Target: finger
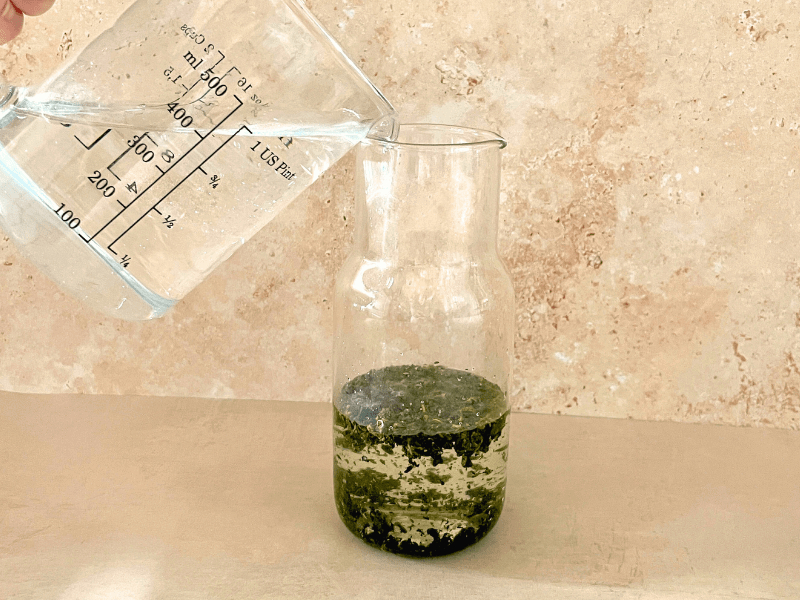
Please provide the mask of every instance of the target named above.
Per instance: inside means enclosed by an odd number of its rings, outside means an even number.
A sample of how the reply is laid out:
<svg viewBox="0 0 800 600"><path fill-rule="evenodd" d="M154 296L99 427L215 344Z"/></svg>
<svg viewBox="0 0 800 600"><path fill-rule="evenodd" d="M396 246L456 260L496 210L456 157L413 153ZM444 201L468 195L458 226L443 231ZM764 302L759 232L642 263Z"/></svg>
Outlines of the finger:
<svg viewBox="0 0 800 600"><path fill-rule="evenodd" d="M22 28L24 19L23 15L11 2L11 0L0 0L0 44L4 44L17 36L20 32Z"/></svg>
<svg viewBox="0 0 800 600"><path fill-rule="evenodd" d="M51 8L56 0L12 0L14 5L24 14L30 16L39 16Z"/></svg>

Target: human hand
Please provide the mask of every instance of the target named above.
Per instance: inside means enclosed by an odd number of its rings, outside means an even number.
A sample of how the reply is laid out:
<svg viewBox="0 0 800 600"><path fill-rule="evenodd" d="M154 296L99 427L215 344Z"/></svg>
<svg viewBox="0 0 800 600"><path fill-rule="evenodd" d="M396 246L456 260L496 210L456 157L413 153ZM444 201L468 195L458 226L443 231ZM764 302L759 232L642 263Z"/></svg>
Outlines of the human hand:
<svg viewBox="0 0 800 600"><path fill-rule="evenodd" d="M42 14L51 8L55 0L0 0L0 44L3 44L15 38L20 32L23 25L24 15L31 16L37 16Z"/></svg>

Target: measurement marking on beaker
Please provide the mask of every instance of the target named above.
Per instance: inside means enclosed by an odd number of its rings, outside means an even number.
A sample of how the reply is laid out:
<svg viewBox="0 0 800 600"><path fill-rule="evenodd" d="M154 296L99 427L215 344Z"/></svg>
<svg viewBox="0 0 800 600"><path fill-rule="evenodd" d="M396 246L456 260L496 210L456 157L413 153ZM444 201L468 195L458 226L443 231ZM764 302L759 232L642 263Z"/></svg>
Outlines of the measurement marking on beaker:
<svg viewBox="0 0 800 600"><path fill-rule="evenodd" d="M185 84L181 84L184 88L186 90L183 94L182 97L184 96L196 86L201 80L199 79L195 81L195 83L190 87L186 87L186 85Z"/></svg>
<svg viewBox="0 0 800 600"><path fill-rule="evenodd" d="M142 144L140 144L141 140L146 139L150 141L155 147L159 147L159 145L153 138L149 136L149 132L145 132L139 136L134 138L133 146L129 140L128 146L113 162L106 167L106 170L112 174L119 182L123 180L113 171L113 167L133 149L136 154L140 154L138 151L139 146L147 147ZM151 159L144 161L148 163ZM147 154L152 154L151 152L147 152Z"/></svg>
<svg viewBox="0 0 800 600"><path fill-rule="evenodd" d="M217 49L216 52L220 54L221 58L209 69L207 71L214 69L225 59L225 57L224 53L223 53Z"/></svg>
<svg viewBox="0 0 800 600"><path fill-rule="evenodd" d="M185 152L161 175L152 182L125 207L121 210L113 217L99 230L93 235L90 241L95 238L121 215L135 202L145 194L188 155L190 154L238 110L244 105L239 97L234 94L233 97L239 104L230 112L204 136L200 136L200 139L190 148ZM107 249L116 255L117 253L112 247L148 214L151 209L155 207L190 177L198 169L195 168L175 186L152 207L137 219L106 247ZM244 129L253 134L246 126L242 126L227 140L208 157L202 162L200 167L212 157L236 135Z"/></svg>
<svg viewBox="0 0 800 600"><path fill-rule="evenodd" d="M214 65L204 71L191 87L187 87L184 83L180 84L185 90L181 97L182 98L198 84L202 81L206 81L210 79L214 69L222 62L225 60L225 55L221 51L217 50L216 51L221 57ZM187 62L196 70L203 61L201 61L195 65L195 64L187 58ZM199 100L202 101L202 100L208 92L208 89ZM220 81L224 78L224 74L220 79ZM204 79L203 75L207 75Z"/></svg>
<svg viewBox="0 0 800 600"><path fill-rule="evenodd" d="M225 55L220 50L215 50L220 54L221 58L211 67L205 70L200 76L199 80L207 82L208 88L199 98L189 103L193 104L196 102L206 105L206 104L203 100L209 93L214 92L214 96L221 97L227 92L228 87L222 83L223 81L230 71L220 76L213 75L214 69L225 59Z"/></svg>
<svg viewBox="0 0 800 600"><path fill-rule="evenodd" d="M208 174L202 167L218 152L233 139L233 138L244 130L245 130L252 135L253 132L245 125L243 125L226 140L210 155L199 165L195 169L195 171L200 170L203 174L208 175Z"/></svg>
<svg viewBox="0 0 800 600"><path fill-rule="evenodd" d="M88 146L76 135L74 137L86 150L90 150L108 134L112 129L107 129L104 133L100 135L97 139Z"/></svg>
<svg viewBox="0 0 800 600"><path fill-rule="evenodd" d="M171 189L146 212L143 214L106 247L113 253L118 254L113 250L112 246L118 241L143 219L148 215L151 210L155 210L160 215L162 214L157 207L161 203L196 172L218 152L230 142L233 138L244 130L252 135L252 131L248 127L243 125L226 140L196 168L191 171L176 185Z"/></svg>
<svg viewBox="0 0 800 600"><path fill-rule="evenodd" d="M119 182L122 179L111 169L125 156L134 148L136 144L132 146L129 144L127 148L110 164L106 168L106 170L116 177ZM141 135L139 139L146 137L149 139L149 132L145 132L145 133Z"/></svg>
<svg viewBox="0 0 800 600"><path fill-rule="evenodd" d="M239 104L218 123L204 136L200 136L200 138L194 145L181 155L179 159L173 163L166 171L151 183L140 193L124 208L113 217L99 230L91 237L90 241L97 237L97 236L120 216L133 204L142 196L146 193L177 165L200 144L209 136L243 105L242 101L235 95L233 96ZM113 252L110 246L114 244L119 238L118 236L107 248ZM131 228L128 228L123 234L127 232Z"/></svg>

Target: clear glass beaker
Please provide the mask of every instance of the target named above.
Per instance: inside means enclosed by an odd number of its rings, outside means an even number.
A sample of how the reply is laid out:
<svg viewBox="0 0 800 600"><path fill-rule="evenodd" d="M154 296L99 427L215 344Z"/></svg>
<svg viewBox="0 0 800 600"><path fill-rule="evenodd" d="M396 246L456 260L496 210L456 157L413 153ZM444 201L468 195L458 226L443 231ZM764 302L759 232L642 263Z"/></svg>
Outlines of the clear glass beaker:
<svg viewBox="0 0 800 600"><path fill-rule="evenodd" d="M486 131L436 125L402 125L396 142L366 140L359 146L354 247L337 276L335 301L334 404L334 477L336 506L345 525L362 540L386 550L404 555L431 556L454 552L482 538L495 525L504 503L508 446L509 391L514 329L514 296L511 280L498 255L496 246L502 138Z"/></svg>
<svg viewBox="0 0 800 600"><path fill-rule="evenodd" d="M298 0L188 0L177 2L138 0L107 30L42 85L29 91L0 83L0 225L28 258L68 291L109 314L128 319L147 319L163 314L369 132L391 140L395 125L393 108Z"/></svg>

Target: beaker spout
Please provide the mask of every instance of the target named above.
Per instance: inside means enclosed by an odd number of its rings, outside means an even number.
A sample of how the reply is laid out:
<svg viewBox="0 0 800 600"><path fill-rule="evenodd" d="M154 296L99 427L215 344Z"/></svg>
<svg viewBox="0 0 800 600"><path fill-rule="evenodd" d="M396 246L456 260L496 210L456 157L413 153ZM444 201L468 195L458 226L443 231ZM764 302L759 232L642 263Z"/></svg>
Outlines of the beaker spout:
<svg viewBox="0 0 800 600"><path fill-rule="evenodd" d="M392 112L374 123L368 132L367 137L378 141L386 141L391 142L396 140L400 126L397 114Z"/></svg>

